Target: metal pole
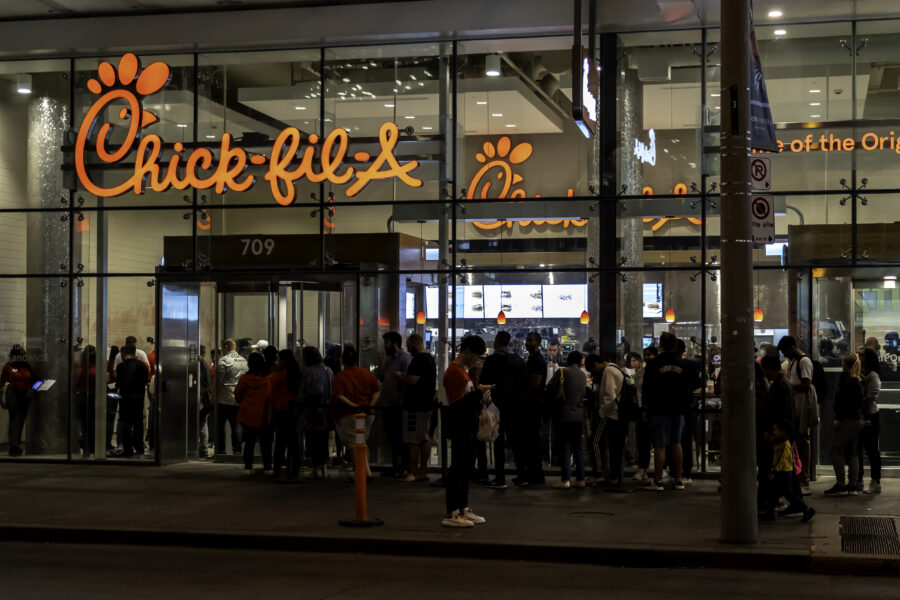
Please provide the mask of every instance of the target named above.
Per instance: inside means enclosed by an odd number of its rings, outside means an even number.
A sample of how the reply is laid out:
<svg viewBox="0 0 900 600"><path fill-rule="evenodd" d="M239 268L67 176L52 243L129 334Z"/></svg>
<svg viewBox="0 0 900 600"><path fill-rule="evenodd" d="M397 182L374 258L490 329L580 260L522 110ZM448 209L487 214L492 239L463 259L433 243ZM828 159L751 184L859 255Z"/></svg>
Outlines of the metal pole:
<svg viewBox="0 0 900 600"><path fill-rule="evenodd" d="M750 0L721 0L722 73L721 96L726 102L722 113L720 139L721 164L722 350L722 475L721 542L748 544L755 542L758 535L755 470L755 399L754 394L752 294L752 237L750 216L751 186L749 167L750 139L750 104L749 81L750 51Z"/></svg>

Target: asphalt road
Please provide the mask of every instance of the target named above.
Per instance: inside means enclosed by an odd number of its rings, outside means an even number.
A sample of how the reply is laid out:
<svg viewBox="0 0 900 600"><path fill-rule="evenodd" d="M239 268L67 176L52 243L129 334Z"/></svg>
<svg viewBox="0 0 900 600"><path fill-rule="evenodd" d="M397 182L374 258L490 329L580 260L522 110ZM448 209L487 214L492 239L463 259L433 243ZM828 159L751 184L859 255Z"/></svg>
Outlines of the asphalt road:
<svg viewBox="0 0 900 600"><path fill-rule="evenodd" d="M632 599L689 598L694 600L727 598L731 600L770 598L778 599L825 598L857 599L900 598L898 579L723 570L631 569L520 562L301 553L119 546L0 543L0 598L20 600L42 599L174 599L239 598L243 600L295 598L311 599L338 598L370 599L439 598L625 598Z"/></svg>

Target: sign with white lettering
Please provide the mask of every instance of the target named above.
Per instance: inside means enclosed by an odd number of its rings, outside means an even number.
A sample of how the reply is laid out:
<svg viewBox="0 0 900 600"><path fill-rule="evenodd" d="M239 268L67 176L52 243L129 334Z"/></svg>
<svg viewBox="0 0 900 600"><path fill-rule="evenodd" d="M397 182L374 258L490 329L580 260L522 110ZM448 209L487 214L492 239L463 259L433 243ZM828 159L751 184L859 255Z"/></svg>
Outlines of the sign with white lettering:
<svg viewBox="0 0 900 600"><path fill-rule="evenodd" d="M752 232L754 245L761 245L774 242L775 236L775 226L774 197L771 195L754 195L751 202L752 224Z"/></svg>

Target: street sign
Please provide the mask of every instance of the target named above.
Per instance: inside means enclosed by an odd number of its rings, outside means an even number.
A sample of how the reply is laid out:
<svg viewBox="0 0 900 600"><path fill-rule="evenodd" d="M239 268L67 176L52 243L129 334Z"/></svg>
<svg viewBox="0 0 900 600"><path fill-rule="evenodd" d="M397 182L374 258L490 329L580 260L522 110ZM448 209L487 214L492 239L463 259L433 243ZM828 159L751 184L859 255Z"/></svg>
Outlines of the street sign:
<svg viewBox="0 0 900 600"><path fill-rule="evenodd" d="M771 191L771 164L769 158L757 157L752 157L750 163L750 172L753 191Z"/></svg>
<svg viewBox="0 0 900 600"><path fill-rule="evenodd" d="M775 229L774 198L772 195L754 195L751 204L753 241L755 245L773 243L775 236Z"/></svg>

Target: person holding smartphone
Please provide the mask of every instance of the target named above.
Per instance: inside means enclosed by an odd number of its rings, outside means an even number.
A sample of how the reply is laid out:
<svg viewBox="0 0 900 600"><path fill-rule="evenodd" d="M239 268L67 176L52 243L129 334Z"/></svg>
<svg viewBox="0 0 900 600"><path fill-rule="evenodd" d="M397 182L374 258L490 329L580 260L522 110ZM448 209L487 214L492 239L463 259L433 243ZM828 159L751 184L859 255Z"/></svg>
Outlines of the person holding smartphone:
<svg viewBox="0 0 900 600"><path fill-rule="evenodd" d="M8 362L4 366L0 375L0 385L3 389L0 393L0 406L9 412L8 438L9 444L8 455L14 457L21 456L24 452L21 446L21 439L28 411L34 395L32 387L38 379L34 369L27 361L25 349L21 345L15 344L11 349Z"/></svg>

